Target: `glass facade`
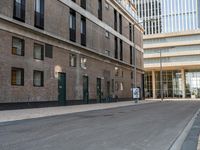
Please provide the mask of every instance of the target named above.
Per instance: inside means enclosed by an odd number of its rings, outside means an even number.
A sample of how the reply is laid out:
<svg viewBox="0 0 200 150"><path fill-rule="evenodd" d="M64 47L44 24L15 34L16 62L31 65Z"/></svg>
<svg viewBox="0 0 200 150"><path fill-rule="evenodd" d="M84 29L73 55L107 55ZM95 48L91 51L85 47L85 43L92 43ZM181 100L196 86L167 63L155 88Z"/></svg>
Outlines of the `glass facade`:
<svg viewBox="0 0 200 150"><path fill-rule="evenodd" d="M145 29L145 34L165 33L174 32L178 32L190 30L194 29L198 29L200 26L200 0L136 0L136 5L138 12L138 16L142 18L144 23L143 24L143 25Z"/></svg>
<svg viewBox="0 0 200 150"><path fill-rule="evenodd" d="M145 93L145 97L148 98L152 98L153 97L153 93L152 86L153 86L152 81L152 73L150 72L146 72L144 76L144 81Z"/></svg>
<svg viewBox="0 0 200 150"><path fill-rule="evenodd" d="M182 93L181 78L181 72L179 71L163 71L162 76L163 92L163 97L166 98L180 98L182 97ZM156 87L155 92L156 90L156 97L159 98L161 97L161 89L160 85L161 87L160 71L156 71L158 72L155 72L155 76L156 80L155 83Z"/></svg>
<svg viewBox="0 0 200 150"><path fill-rule="evenodd" d="M186 84L185 82L186 86L186 97L190 98L194 97L192 98L200 98L200 70L197 70L193 71L187 71L185 72Z"/></svg>
<svg viewBox="0 0 200 150"><path fill-rule="evenodd" d="M184 74L181 73L181 71L175 70L169 70L167 71L163 71L162 79L163 91L163 97L166 98L180 98L184 97L189 98L200 98L200 70L186 70L185 69ZM155 84L155 96L156 98L160 98L161 96L161 88L160 71L155 71L155 83L153 83L153 81L152 72L146 72L145 75L145 97L148 98L153 98L153 84ZM183 92L184 88L185 87L185 92ZM184 79L185 79L185 81L181 81ZM182 95L185 93L185 96ZM182 74L184 77L183 79ZM183 86L184 83L184 87Z"/></svg>

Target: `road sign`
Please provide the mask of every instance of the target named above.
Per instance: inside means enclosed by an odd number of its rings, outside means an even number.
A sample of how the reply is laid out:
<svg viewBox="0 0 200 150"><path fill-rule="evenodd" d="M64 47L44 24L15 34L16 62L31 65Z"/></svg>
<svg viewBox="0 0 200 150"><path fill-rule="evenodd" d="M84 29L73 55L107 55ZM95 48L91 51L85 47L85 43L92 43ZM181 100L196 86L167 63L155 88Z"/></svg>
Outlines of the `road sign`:
<svg viewBox="0 0 200 150"><path fill-rule="evenodd" d="M133 88L132 93L133 91L133 99L139 99L140 97L140 89L138 88Z"/></svg>

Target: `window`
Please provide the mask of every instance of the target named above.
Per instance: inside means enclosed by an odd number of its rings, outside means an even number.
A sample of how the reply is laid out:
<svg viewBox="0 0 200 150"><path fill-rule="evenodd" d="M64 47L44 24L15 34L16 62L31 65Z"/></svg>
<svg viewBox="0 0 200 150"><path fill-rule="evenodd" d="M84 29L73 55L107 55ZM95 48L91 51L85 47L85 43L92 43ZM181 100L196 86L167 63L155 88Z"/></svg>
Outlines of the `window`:
<svg viewBox="0 0 200 150"><path fill-rule="evenodd" d="M110 34L109 31L106 31L106 38L110 38Z"/></svg>
<svg viewBox="0 0 200 150"><path fill-rule="evenodd" d="M124 85L122 81L120 84L120 90L123 91L124 89Z"/></svg>
<svg viewBox="0 0 200 150"><path fill-rule="evenodd" d="M76 2L76 0L71 0L74 2Z"/></svg>
<svg viewBox="0 0 200 150"><path fill-rule="evenodd" d="M70 67L76 67L76 55L74 54L70 54Z"/></svg>
<svg viewBox="0 0 200 150"><path fill-rule="evenodd" d="M133 24L133 32L132 41L135 42L135 26Z"/></svg>
<svg viewBox="0 0 200 150"><path fill-rule="evenodd" d="M87 59L83 57L81 59L81 68L83 69L87 69L86 65Z"/></svg>
<svg viewBox="0 0 200 150"><path fill-rule="evenodd" d="M35 0L35 27L39 28L40 29L44 29L44 0Z"/></svg>
<svg viewBox="0 0 200 150"><path fill-rule="evenodd" d="M123 15L119 14L119 31L121 35L122 33L122 16Z"/></svg>
<svg viewBox="0 0 200 150"><path fill-rule="evenodd" d="M81 0L81 7L84 9L86 9L86 0Z"/></svg>
<svg viewBox="0 0 200 150"><path fill-rule="evenodd" d="M102 19L102 0L98 0L98 17L101 21Z"/></svg>
<svg viewBox="0 0 200 150"><path fill-rule="evenodd" d="M22 56L24 56L24 40L22 39L18 39L20 38L13 37L12 40L12 54Z"/></svg>
<svg viewBox="0 0 200 150"><path fill-rule="evenodd" d="M72 9L70 9L70 40L74 42L76 42L76 12Z"/></svg>
<svg viewBox="0 0 200 150"><path fill-rule="evenodd" d="M81 45L86 46L86 18L83 16L81 16Z"/></svg>
<svg viewBox="0 0 200 150"><path fill-rule="evenodd" d="M117 32L117 12L114 8L114 28Z"/></svg>
<svg viewBox="0 0 200 150"><path fill-rule="evenodd" d="M24 84L24 69L20 68L15 68L13 67L11 71L11 83L12 85L23 86Z"/></svg>
<svg viewBox="0 0 200 150"><path fill-rule="evenodd" d="M38 44L34 44L34 59L43 60L44 60L44 49L43 45Z"/></svg>
<svg viewBox="0 0 200 150"><path fill-rule="evenodd" d="M133 71L131 71L131 79L133 79Z"/></svg>
<svg viewBox="0 0 200 150"><path fill-rule="evenodd" d="M53 46L48 44L45 44L45 57L52 58L53 58Z"/></svg>
<svg viewBox="0 0 200 150"><path fill-rule="evenodd" d="M131 45L130 48L130 64L133 65L133 50Z"/></svg>
<svg viewBox="0 0 200 150"><path fill-rule="evenodd" d="M115 39L115 58L118 59L118 40L116 36Z"/></svg>
<svg viewBox="0 0 200 150"><path fill-rule="evenodd" d="M120 60L123 61L123 43L121 39L120 42Z"/></svg>
<svg viewBox="0 0 200 150"><path fill-rule="evenodd" d="M25 0L14 0L13 14L13 18L20 21L25 22Z"/></svg>
<svg viewBox="0 0 200 150"><path fill-rule="evenodd" d="M118 77L119 75L119 68L117 67L115 67L115 76Z"/></svg>
<svg viewBox="0 0 200 150"><path fill-rule="evenodd" d="M43 71L38 71L34 70L33 75L33 85L37 87L42 87L44 84L44 80L43 77L44 79L44 75Z"/></svg>
<svg viewBox="0 0 200 150"><path fill-rule="evenodd" d="M132 26L130 22L129 25L129 40L132 41Z"/></svg>

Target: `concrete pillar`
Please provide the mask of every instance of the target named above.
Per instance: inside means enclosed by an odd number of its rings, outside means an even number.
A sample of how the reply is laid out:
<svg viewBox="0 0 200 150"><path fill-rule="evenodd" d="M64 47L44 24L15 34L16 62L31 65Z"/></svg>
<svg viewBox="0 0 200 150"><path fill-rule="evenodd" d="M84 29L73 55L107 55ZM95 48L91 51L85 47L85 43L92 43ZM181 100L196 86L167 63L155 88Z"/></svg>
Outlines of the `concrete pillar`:
<svg viewBox="0 0 200 150"><path fill-rule="evenodd" d="M182 78L181 82L182 86L182 90L183 98L185 98L185 72L183 68L181 71L181 78Z"/></svg>
<svg viewBox="0 0 200 150"><path fill-rule="evenodd" d="M156 88L155 75L155 71L152 71L152 85L153 95L153 99L154 99L158 98L156 96Z"/></svg>

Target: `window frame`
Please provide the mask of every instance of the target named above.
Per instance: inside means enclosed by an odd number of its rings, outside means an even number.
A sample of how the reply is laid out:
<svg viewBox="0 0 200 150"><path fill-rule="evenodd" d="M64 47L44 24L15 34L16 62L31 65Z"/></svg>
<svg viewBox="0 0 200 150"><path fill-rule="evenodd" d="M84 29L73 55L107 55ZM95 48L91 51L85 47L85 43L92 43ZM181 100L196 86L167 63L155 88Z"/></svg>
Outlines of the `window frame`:
<svg viewBox="0 0 200 150"><path fill-rule="evenodd" d="M24 86L24 68L22 68L12 67L11 70L11 85L14 86ZM19 70L21 71L21 79L20 84L14 83L13 80L13 71L16 71ZM15 80L15 82L16 82L16 81Z"/></svg>
<svg viewBox="0 0 200 150"><path fill-rule="evenodd" d="M36 87L44 87L44 71L37 70L33 70L33 86ZM41 74L40 78L41 76L41 81L40 85L36 85L35 82L35 73L41 73L40 76Z"/></svg>
<svg viewBox="0 0 200 150"><path fill-rule="evenodd" d="M77 58L76 54L70 54L69 59L69 66L71 67L75 67L73 68L77 67ZM75 58L74 61L74 65L72 65L71 61L72 63L71 59L74 58Z"/></svg>
<svg viewBox="0 0 200 150"><path fill-rule="evenodd" d="M34 43L33 50L33 58L36 60L44 60L44 45L36 43ZM37 46L41 46L41 59L36 57L35 52L35 48L36 44Z"/></svg>
<svg viewBox="0 0 200 150"><path fill-rule="evenodd" d="M14 55L21 56L25 56L25 40L21 38L13 36L12 39L12 52L10 52ZM13 46L14 39L20 40L22 43L22 45L21 54L14 53L14 48L17 48Z"/></svg>

